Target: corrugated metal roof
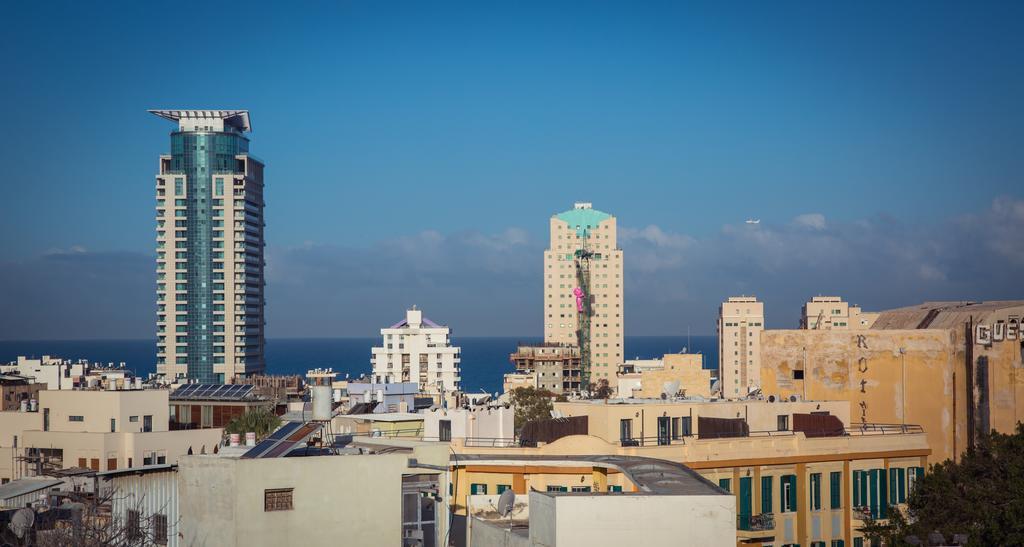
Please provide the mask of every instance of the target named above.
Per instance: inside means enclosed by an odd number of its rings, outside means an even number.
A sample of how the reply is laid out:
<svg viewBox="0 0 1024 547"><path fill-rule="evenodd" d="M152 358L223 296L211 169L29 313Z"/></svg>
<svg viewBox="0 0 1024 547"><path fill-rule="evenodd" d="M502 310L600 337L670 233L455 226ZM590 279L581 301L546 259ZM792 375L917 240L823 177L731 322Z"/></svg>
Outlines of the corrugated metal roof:
<svg viewBox="0 0 1024 547"><path fill-rule="evenodd" d="M174 464L154 464L128 468L119 469L101 472L97 472L96 475L102 477L109 477L128 474L142 474L161 471L166 471L174 469L178 466Z"/></svg>
<svg viewBox="0 0 1024 547"><path fill-rule="evenodd" d="M36 480L34 479L19 479L0 486L0 499L9 499L39 491L48 489L63 483L65 481L53 479Z"/></svg>
<svg viewBox="0 0 1024 547"><path fill-rule="evenodd" d="M968 301L936 302L926 302L918 305L882 311L871 329L917 329L921 328L944 329L959 327L973 318L974 322L986 322L989 316L1011 308L1019 307L1024 314L1024 300L1010 300L1004 301L972 302Z"/></svg>
<svg viewBox="0 0 1024 547"><path fill-rule="evenodd" d="M583 463L619 469L638 487L641 493L668 495L728 495L730 494L685 465L679 463L647 457L610 455L576 455L570 456L548 455L495 454L491 455L465 454L451 456L451 463L455 465L463 465L470 462L477 465L498 464L507 464L511 462L528 462L535 465L570 465Z"/></svg>

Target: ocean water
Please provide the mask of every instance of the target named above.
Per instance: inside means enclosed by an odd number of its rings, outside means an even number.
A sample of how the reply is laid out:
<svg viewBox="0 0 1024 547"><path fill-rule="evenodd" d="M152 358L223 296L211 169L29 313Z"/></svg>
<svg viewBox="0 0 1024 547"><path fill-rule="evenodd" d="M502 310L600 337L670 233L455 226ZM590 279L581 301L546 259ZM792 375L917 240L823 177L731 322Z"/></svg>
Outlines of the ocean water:
<svg viewBox="0 0 1024 547"><path fill-rule="evenodd" d="M370 371L370 349L381 342L380 338L320 338L298 339L267 339L266 352L268 374L303 374L311 368L329 367L340 373L355 376ZM155 370L155 340L76 340L72 341L0 341L0 363L12 362L19 355L38 357L48 355L71 359L83 358L89 361L118 364L122 362L137 374L143 376ZM492 337L453 337L453 343L462 348L461 366L464 390L494 392L502 390L502 374L512 371L509 354L515 351L518 342L537 343L540 338ZM687 336L627 336L625 341L627 358L651 358L680 351L687 346ZM717 340L715 336L692 336L690 342L689 351L704 353L704 368L714 368L717 362Z"/></svg>

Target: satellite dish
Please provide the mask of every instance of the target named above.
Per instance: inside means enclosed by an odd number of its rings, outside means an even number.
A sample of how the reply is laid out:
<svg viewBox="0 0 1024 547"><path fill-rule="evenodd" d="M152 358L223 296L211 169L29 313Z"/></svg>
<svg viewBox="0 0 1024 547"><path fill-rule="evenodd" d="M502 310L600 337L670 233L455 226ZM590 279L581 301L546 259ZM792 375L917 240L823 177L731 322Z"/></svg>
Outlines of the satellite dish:
<svg viewBox="0 0 1024 547"><path fill-rule="evenodd" d="M668 396L674 395L679 391L680 383L677 379L676 381L664 382L663 385L662 394Z"/></svg>
<svg viewBox="0 0 1024 547"><path fill-rule="evenodd" d="M790 402L796 402L797 400L797 396L795 395L791 395L789 398Z"/></svg>
<svg viewBox="0 0 1024 547"><path fill-rule="evenodd" d="M24 538L26 534L34 526L35 512L29 508L21 508L14 513L8 526L19 539Z"/></svg>
<svg viewBox="0 0 1024 547"><path fill-rule="evenodd" d="M502 517L509 516L513 509L515 498L515 493L510 489L506 489L500 496L498 502L498 506L497 508L499 513Z"/></svg>
<svg viewBox="0 0 1024 547"><path fill-rule="evenodd" d="M768 400L768 401L773 403L777 400L776 399L775 395L769 395Z"/></svg>
<svg viewBox="0 0 1024 547"><path fill-rule="evenodd" d="M711 393L715 393L721 390L721 381L719 380L715 380L712 385L711 388Z"/></svg>

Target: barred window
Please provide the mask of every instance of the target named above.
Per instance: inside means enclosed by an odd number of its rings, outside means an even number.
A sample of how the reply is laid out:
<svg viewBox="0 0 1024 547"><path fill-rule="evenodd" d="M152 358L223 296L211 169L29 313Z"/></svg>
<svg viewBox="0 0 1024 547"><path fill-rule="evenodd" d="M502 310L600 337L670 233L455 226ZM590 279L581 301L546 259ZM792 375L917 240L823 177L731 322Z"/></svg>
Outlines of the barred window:
<svg viewBox="0 0 1024 547"><path fill-rule="evenodd" d="M291 510L293 509L293 488L287 488L283 489L265 489L265 512Z"/></svg>
<svg viewBox="0 0 1024 547"><path fill-rule="evenodd" d="M140 515L138 511L129 509L127 513L125 528L125 533L129 541L134 541L141 538L140 523Z"/></svg>
<svg viewBox="0 0 1024 547"><path fill-rule="evenodd" d="M152 523L154 543L161 545L166 545L168 542L168 524L166 515L162 514L154 514Z"/></svg>

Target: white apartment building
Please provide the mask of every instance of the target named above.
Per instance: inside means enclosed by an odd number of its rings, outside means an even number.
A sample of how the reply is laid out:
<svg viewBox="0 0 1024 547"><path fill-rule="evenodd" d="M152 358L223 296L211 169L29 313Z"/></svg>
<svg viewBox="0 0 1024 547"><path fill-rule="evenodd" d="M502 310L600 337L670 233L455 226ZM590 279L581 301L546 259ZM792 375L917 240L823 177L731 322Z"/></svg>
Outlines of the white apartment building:
<svg viewBox="0 0 1024 547"><path fill-rule="evenodd" d="M764 329L764 305L753 296L730 297L721 305L717 328L719 340L719 366L718 375L723 397L728 398L742 397L760 386L760 334Z"/></svg>
<svg viewBox="0 0 1024 547"><path fill-rule="evenodd" d="M624 301L623 252L618 248L616 217L592 208L591 203L575 203L573 209L552 216L550 220L550 244L544 255L544 342L580 345L581 315L575 289L589 286L589 293L580 296L585 304L589 298L590 310L589 362L591 382L614 379L617 368L624 356ZM578 252L585 250L592 254L588 279L580 279L578 273ZM585 348L581 348L584 362L588 359Z"/></svg>
<svg viewBox="0 0 1024 547"><path fill-rule="evenodd" d="M414 307L406 312L405 319L380 331L383 339L383 345L371 349L371 361L373 380L379 383L416 382L422 393L437 396L461 389L460 363L460 348L451 345L449 327L440 325L423 316L421 311Z"/></svg>
<svg viewBox="0 0 1024 547"><path fill-rule="evenodd" d="M869 329L880 314L876 312L864 312L858 305L850 305L838 296L815 296L802 307L800 329L820 330L843 329Z"/></svg>
<svg viewBox="0 0 1024 547"><path fill-rule="evenodd" d="M248 110L153 110L153 114L179 124L171 134L171 154L161 155L156 183L157 279L157 372L170 382L183 377L205 384L224 383L239 375L250 375L264 371L264 235L263 164L248 154L249 139L244 135L251 130Z"/></svg>
<svg viewBox="0 0 1024 547"><path fill-rule="evenodd" d="M33 378L36 383L45 383L49 390L73 389L82 383L90 368L90 364L85 361L73 362L69 360L44 355L40 358L31 358L23 356L18 356L16 361L0 366L0 372L7 374L17 374Z"/></svg>

